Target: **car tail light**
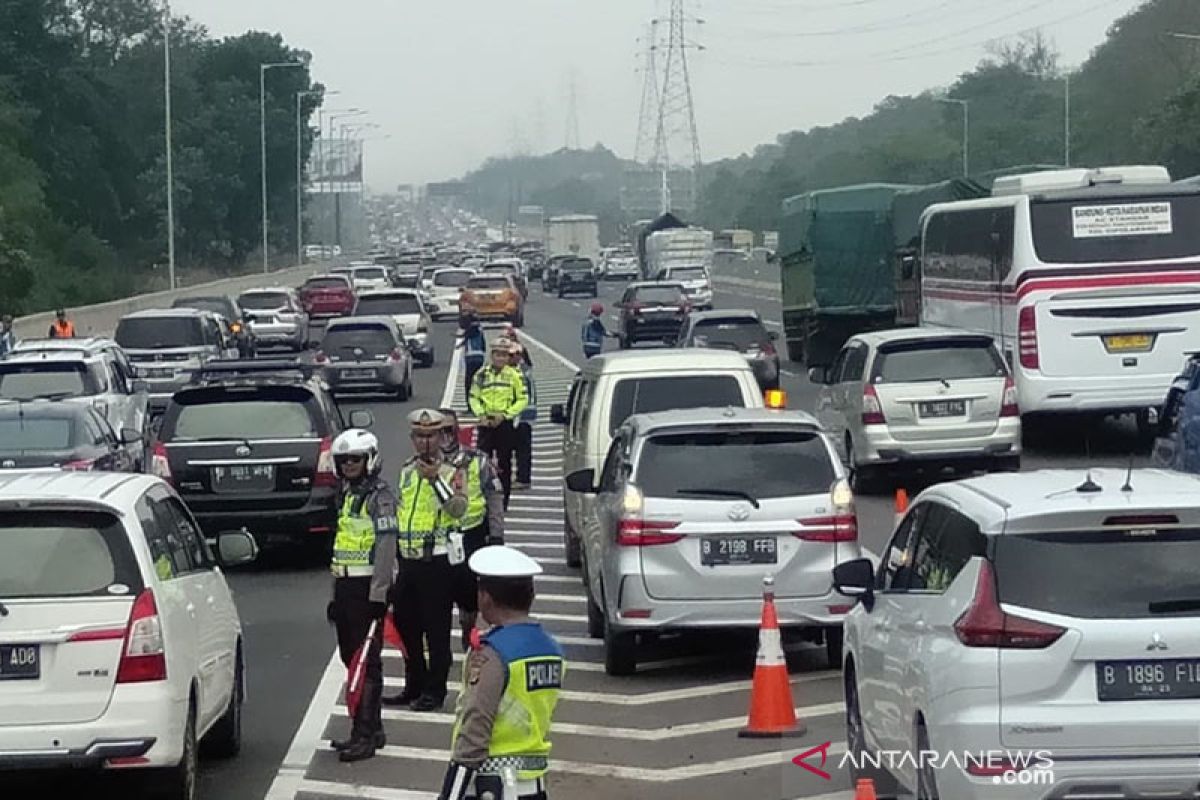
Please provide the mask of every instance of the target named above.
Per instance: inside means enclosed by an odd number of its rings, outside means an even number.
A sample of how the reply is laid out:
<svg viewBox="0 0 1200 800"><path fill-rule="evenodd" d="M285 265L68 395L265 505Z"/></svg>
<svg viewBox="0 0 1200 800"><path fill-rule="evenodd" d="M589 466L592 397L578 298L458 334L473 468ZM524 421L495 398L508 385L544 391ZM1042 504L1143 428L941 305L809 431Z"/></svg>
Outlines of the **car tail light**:
<svg viewBox="0 0 1200 800"><path fill-rule="evenodd" d="M629 311L636 315L641 313L643 308L643 304L637 301L632 301L626 306Z"/></svg>
<svg viewBox="0 0 1200 800"><path fill-rule="evenodd" d="M969 647L989 647L1011 649L1043 649L1057 641L1065 632L1063 628L1009 614L1001 608L997 597L994 571L990 562L985 561L980 571L974 597L970 605L954 624L954 630L960 642Z"/></svg>
<svg viewBox="0 0 1200 800"><path fill-rule="evenodd" d="M150 471L151 474L169 482L173 480L166 447L163 442L158 441L153 444Z"/></svg>
<svg viewBox="0 0 1200 800"><path fill-rule="evenodd" d="M831 487L830 498L831 513L823 516L798 519L801 528L792 534L803 541L826 543L853 542L858 541L858 526L853 494L845 480L839 480Z"/></svg>
<svg viewBox="0 0 1200 800"><path fill-rule="evenodd" d="M875 388L872 384L868 384L864 390L863 399L862 424L866 425L879 424L886 424L886 419L883 413L882 406Z"/></svg>
<svg viewBox="0 0 1200 800"><path fill-rule="evenodd" d="M81 459L67 462L62 465L62 469L70 471L90 471L94 469L96 463L94 459Z"/></svg>
<svg viewBox="0 0 1200 800"><path fill-rule="evenodd" d="M776 349L773 343L769 342L759 345L759 350L762 355L769 357L773 357L777 355Z"/></svg>
<svg viewBox="0 0 1200 800"><path fill-rule="evenodd" d="M125 636L124 649L118 666L116 682L120 684L149 682L166 680L167 675L164 640L153 591L146 588L134 602Z"/></svg>
<svg viewBox="0 0 1200 800"><path fill-rule="evenodd" d="M1003 417L1019 417L1020 415L1016 385L1011 377L1006 377L1004 386L1000 416Z"/></svg>
<svg viewBox="0 0 1200 800"><path fill-rule="evenodd" d="M684 538L682 534L667 533L680 525L679 521L648 520L644 518L643 497L639 489L631 486L626 488L621 515L618 522L617 541L618 546L629 547L637 547L661 545L676 543Z"/></svg>
<svg viewBox="0 0 1200 800"><path fill-rule="evenodd" d="M321 439L314 482L314 486L323 487L337 487L338 481L332 450L332 439L327 436Z"/></svg>
<svg viewBox="0 0 1200 800"><path fill-rule="evenodd" d="M392 363L399 363L403 361L403 354L400 348L398 347L392 350L388 355L387 360Z"/></svg>
<svg viewBox="0 0 1200 800"><path fill-rule="evenodd" d="M1027 369L1040 369L1040 360L1038 344L1036 316L1036 307L1028 306L1020 309L1018 321L1018 341L1020 366Z"/></svg>
<svg viewBox="0 0 1200 800"><path fill-rule="evenodd" d="M329 359L327 355L322 351L317 351L314 356L314 362L320 364L328 363Z"/></svg>

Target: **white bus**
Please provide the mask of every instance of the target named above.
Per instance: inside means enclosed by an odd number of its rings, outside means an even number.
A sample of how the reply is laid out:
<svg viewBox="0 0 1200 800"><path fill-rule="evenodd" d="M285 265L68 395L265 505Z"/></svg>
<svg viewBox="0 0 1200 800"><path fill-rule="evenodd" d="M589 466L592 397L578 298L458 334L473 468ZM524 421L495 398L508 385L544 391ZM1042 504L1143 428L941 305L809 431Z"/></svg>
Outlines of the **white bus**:
<svg viewBox="0 0 1200 800"><path fill-rule="evenodd" d="M1134 413L1146 433L1188 351L1200 350L1200 187L1173 184L1162 167L1119 167L1100 170L1062 170L996 179L991 198L931 205L922 217L921 324L992 335L1012 367L1022 413L1087 412L1109 414Z"/></svg>

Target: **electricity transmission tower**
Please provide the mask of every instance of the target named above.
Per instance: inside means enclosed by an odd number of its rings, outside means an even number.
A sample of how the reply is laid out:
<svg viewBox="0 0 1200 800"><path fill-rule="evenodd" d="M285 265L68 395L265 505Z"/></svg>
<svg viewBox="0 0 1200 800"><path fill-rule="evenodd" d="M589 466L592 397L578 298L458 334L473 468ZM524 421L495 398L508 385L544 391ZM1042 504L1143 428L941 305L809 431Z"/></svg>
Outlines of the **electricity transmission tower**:
<svg viewBox="0 0 1200 800"><path fill-rule="evenodd" d="M662 88L660 93L655 146L651 164L666 170L681 168L695 170L701 163L700 149L687 56L687 50L700 48L686 39L686 0L671 0L668 24L669 28L664 61Z"/></svg>
<svg viewBox="0 0 1200 800"><path fill-rule="evenodd" d="M577 83L575 75L572 74L569 93L568 112L566 126L566 139L565 148L572 150L581 150L578 111Z"/></svg>
<svg viewBox="0 0 1200 800"><path fill-rule="evenodd" d="M641 71L643 75L643 83L634 160L638 163L643 163L655 151L659 108L659 74L656 61L656 52L658 33L658 21L654 20L648 25Z"/></svg>

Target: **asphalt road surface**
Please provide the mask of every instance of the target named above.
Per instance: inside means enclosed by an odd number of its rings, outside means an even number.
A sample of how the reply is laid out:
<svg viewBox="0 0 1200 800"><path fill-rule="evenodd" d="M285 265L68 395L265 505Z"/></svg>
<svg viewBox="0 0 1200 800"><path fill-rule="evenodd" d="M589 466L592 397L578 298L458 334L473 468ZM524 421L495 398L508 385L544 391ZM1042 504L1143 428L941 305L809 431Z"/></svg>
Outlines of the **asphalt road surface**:
<svg viewBox="0 0 1200 800"><path fill-rule="evenodd" d="M847 775L836 767L845 740L840 675L826 666L823 648L797 642L787 646L794 698L808 731L802 738L763 742L737 738L747 711L755 654L754 635L711 634L659 641L646 656L635 678L610 678L603 673L603 646L587 637L585 603L578 573L563 564L561 541L561 432L549 423L549 404L563 401L581 354L579 332L591 298L555 300L533 285L523 337L533 356L539 393L533 490L515 495L509 514L509 541L542 561L547 574L539 579L536 613L563 643L569 660L568 677L555 728L550 796L575 800L716 800L728 797L839 800L849 797ZM456 655L451 694L441 714L384 710L388 745L373 761L340 765L326 741L346 728L341 695L344 670L333 658L334 637L323 616L332 580L322 568L301 565L278 553L230 576L247 634L249 690L245 716L245 746L239 759L203 763L199 796L205 800L307 800L352 797L386 800L433 800L439 787L447 753L460 660ZM383 447L386 473L392 478L410 450L403 418L409 410L450 400L464 407L460 375L452 364L453 322L435 325L436 365L415 373L416 397L405 403L346 398L343 409L370 408ZM1068 423L1027 435L1024 469L1128 464L1147 461L1128 421L1097 426ZM857 498L863 546L881 553L893 522L893 500L887 495ZM754 308L777 331L781 317L778 298L766 290L724 288L717 291L718 308ZM36 782L38 792L61 796L80 791L127 796L119 777L99 782L83 776ZM817 392L796 369L786 364L783 382L792 409L812 410ZM828 780L792 764L793 756L828 743ZM391 653L385 663L390 691L398 690L403 663ZM601 302L610 307L619 294L621 284L601 284ZM0 783L0 790L33 786L23 781ZM922 487L916 480L901 482L913 494Z"/></svg>

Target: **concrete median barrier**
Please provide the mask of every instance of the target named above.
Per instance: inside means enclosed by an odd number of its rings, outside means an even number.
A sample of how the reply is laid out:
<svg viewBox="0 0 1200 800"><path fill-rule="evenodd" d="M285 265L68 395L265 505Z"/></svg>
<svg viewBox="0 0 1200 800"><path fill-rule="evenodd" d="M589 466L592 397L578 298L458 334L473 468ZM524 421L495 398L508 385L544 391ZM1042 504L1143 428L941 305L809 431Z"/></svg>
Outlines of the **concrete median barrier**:
<svg viewBox="0 0 1200 800"><path fill-rule="evenodd" d="M111 334L119 320L127 314L145 309L168 308L177 298L210 295L224 295L235 296L245 290L267 286L298 286L311 276L331 268L331 264L308 264L273 272L249 274L171 290L138 295L94 305L67 309L69 317L74 322L78 336L106 336ZM15 320L14 328L18 338L44 338L54 318L54 311L26 316Z"/></svg>

